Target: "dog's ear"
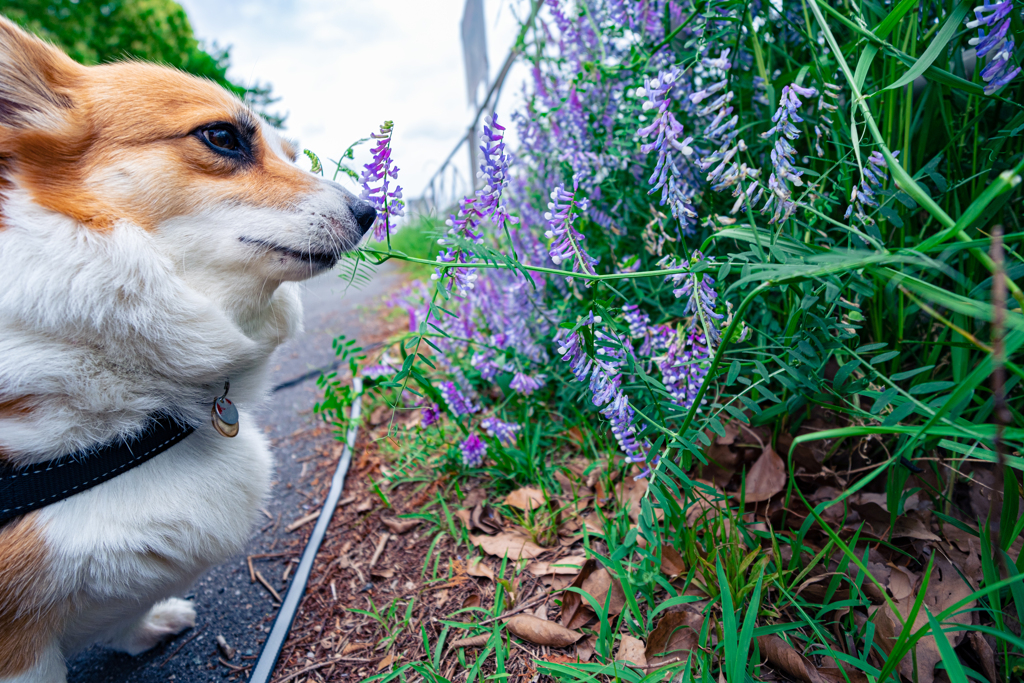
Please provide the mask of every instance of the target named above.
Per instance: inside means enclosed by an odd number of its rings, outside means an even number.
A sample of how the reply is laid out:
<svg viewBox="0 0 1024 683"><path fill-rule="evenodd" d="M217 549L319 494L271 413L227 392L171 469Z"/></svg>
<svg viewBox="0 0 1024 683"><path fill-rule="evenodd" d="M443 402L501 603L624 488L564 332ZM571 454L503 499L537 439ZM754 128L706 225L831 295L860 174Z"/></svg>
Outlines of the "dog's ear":
<svg viewBox="0 0 1024 683"><path fill-rule="evenodd" d="M84 69L59 49L29 34L9 20L0 15L0 129L51 129L62 125L73 104L67 92Z"/></svg>

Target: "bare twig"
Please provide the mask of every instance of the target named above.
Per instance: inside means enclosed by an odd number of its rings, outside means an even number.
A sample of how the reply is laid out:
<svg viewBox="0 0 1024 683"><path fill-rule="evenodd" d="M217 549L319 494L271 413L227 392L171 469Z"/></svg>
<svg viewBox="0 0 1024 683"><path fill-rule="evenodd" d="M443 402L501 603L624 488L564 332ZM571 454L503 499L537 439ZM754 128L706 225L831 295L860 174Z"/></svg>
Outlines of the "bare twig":
<svg viewBox="0 0 1024 683"><path fill-rule="evenodd" d="M158 665L158 668L162 668L186 646L190 642L193 640L205 630L206 626L205 624L198 629L188 638L181 643L162 663Z"/></svg>
<svg viewBox="0 0 1024 683"><path fill-rule="evenodd" d="M387 543L391 537L389 533L383 533L368 566L368 569L372 569L382 554Z"/></svg>
<svg viewBox="0 0 1024 683"><path fill-rule="evenodd" d="M263 576L258 570L254 572L256 579L269 591L278 603L283 602L279 594L272 586Z"/></svg>
<svg viewBox="0 0 1024 683"><path fill-rule="evenodd" d="M320 515L320 510L307 515L294 521L285 527L285 532L291 533L305 525L318 519Z"/></svg>

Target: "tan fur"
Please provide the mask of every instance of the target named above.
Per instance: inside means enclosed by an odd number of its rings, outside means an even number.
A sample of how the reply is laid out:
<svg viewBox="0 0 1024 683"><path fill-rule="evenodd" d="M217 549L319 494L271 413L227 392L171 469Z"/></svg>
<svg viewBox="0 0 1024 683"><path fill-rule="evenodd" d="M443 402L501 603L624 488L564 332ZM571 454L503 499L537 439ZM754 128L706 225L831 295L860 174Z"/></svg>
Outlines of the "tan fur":
<svg viewBox="0 0 1024 683"><path fill-rule="evenodd" d="M17 47L34 65L45 85L61 94L60 120L45 126L19 127L16 121L34 115L28 103L22 112L8 112L0 111L0 173L16 179L31 192L35 203L68 216L98 230L108 230L117 220L126 220L151 230L162 221L184 214L197 205L237 201L253 206L288 208L297 196L312 189L316 180L266 150L268 144L248 119L253 115L218 85L158 66L131 62L89 67L80 66L58 50L28 36L0 16L0 42L17 42ZM193 133L198 127L217 122L230 122L240 129L255 129L254 162L243 169L213 155ZM150 168L160 168L164 180L158 188L147 182Z"/></svg>
<svg viewBox="0 0 1024 683"><path fill-rule="evenodd" d="M36 514L32 513L0 529L0 678L14 677L26 671L36 663L40 649L59 631L62 619L60 611L48 598L44 589L47 573L47 551L42 539L42 532L34 520Z"/></svg>

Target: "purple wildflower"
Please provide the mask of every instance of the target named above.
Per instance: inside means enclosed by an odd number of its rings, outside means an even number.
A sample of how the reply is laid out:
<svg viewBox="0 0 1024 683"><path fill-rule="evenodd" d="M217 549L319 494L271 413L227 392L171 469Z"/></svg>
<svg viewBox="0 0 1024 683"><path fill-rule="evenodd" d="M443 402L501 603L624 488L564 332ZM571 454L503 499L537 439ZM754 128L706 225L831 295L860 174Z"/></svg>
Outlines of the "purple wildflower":
<svg viewBox="0 0 1024 683"><path fill-rule="evenodd" d="M492 115L490 126L484 125L480 148L483 153L483 161L478 177L485 181L484 187L477 192L478 201L477 210L481 215L490 219L499 231L504 230L506 223L513 225L519 222L518 218L511 216L502 201L502 194L509 181L509 168L511 164L511 156L505 151L504 134L505 128L497 124L497 113Z"/></svg>
<svg viewBox="0 0 1024 683"><path fill-rule="evenodd" d="M815 150L819 156L825 156L825 151L822 146L822 142L823 136L831 138L832 113L838 110L838 106L832 102L825 99L827 97L832 100L838 100L838 95L841 90L840 86L832 83L825 83L820 98L819 96L818 105L819 122L814 127L815 137Z"/></svg>
<svg viewBox="0 0 1024 683"><path fill-rule="evenodd" d="M875 151L868 157L868 163L864 164L861 182L853 188L849 205L845 213L845 218L849 219L852 213L865 226L874 225L875 221L868 215L867 211L880 207L876 197L876 191L880 190L887 177L888 169L885 159L879 152ZM899 151L895 151L892 156L898 156Z"/></svg>
<svg viewBox="0 0 1024 683"><path fill-rule="evenodd" d="M674 403L687 411L692 407L701 386L705 380L710 364L710 352L704 333L699 329L690 329L688 332L678 335L669 347L666 355L659 363L662 373L663 381Z"/></svg>
<svg viewBox="0 0 1024 683"><path fill-rule="evenodd" d="M472 402L472 400L466 397L454 382L446 382L440 385L439 390L450 412L456 417L467 414L474 413L480 410L480 406Z"/></svg>
<svg viewBox="0 0 1024 683"><path fill-rule="evenodd" d="M652 122L637 131L641 138L653 137L652 141L641 145L641 151L646 154L656 150L658 154L656 166L648 182L652 186L648 194L661 190L661 205L668 204L673 215L683 227L683 233L689 236L695 233L697 215L692 203L696 190L683 176L686 162L680 158L692 156L694 151L690 144L694 138L677 139L683 132L683 127L668 108L672 102L671 93L675 81L681 76L678 67L673 66L670 70L661 72L656 79L645 78L645 87L637 89L637 95L649 98L643 104L644 111L658 109Z"/></svg>
<svg viewBox="0 0 1024 683"><path fill-rule="evenodd" d="M685 315L693 315L689 328L700 330L711 343L712 348L720 343L720 332L717 321L723 320L724 315L714 312L717 305L717 293L714 289L715 280L705 271L701 273L679 273L666 276L666 280L680 286L672 291L677 298L686 298ZM694 250L690 260L691 269L703 261L705 256L698 250ZM665 261L666 267L678 267L673 260Z"/></svg>
<svg viewBox="0 0 1024 683"><path fill-rule="evenodd" d="M573 272L584 272L590 274L596 274L593 266L597 263L597 259L590 257L583 248L584 236L573 227L574 209L586 211L588 204L586 199L576 200L580 177L576 174L573 178L573 193L567 192L563 184L551 192L551 201L548 205L549 211L544 215L550 227L545 234L552 241L549 252L550 257L557 266L566 261L571 261Z"/></svg>
<svg viewBox="0 0 1024 683"><path fill-rule="evenodd" d="M509 446L515 443L517 432L521 430L521 425L511 423L507 423L495 417L488 417L481 421L481 426L488 435L497 439L502 445Z"/></svg>
<svg viewBox="0 0 1024 683"><path fill-rule="evenodd" d="M630 336L634 338L639 338L643 337L647 334L650 323L650 317L636 304L628 304L623 306L622 310L624 319L629 327Z"/></svg>
<svg viewBox="0 0 1024 683"><path fill-rule="evenodd" d="M791 185L802 186L801 173L792 166L796 151L789 141L798 139L801 131L793 124L803 122L798 112L802 104L800 98L815 97L819 92L813 88L805 88L793 83L783 88L779 107L772 119L776 125L761 135L764 139L776 134L776 141L771 156L773 171L768 182L770 193L760 212L765 213L772 210L772 217L769 224L788 219L796 208L792 198Z"/></svg>
<svg viewBox="0 0 1024 683"><path fill-rule="evenodd" d="M514 391L523 395L527 396L544 386L547 377L543 374L531 375L520 371L515 374L510 384L510 388Z"/></svg>
<svg viewBox="0 0 1024 683"><path fill-rule="evenodd" d="M398 228L392 224L392 217L400 217L405 214L402 188L396 184L393 190L389 190L389 180L397 180L399 168L392 163L390 146L393 130L393 121L385 121L377 133L372 133L370 137L377 141L372 151L373 159L371 163L365 165L360 180L363 190L360 197L373 204L377 212L377 218L374 225L374 238L379 241L383 240ZM371 183L381 183L379 187L371 187Z"/></svg>
<svg viewBox="0 0 1024 683"><path fill-rule="evenodd" d="M443 273L442 267L437 267L431 276L431 280L445 280L444 285L449 292L454 291L460 296L464 298L468 296L470 291L475 288L478 277L477 268L452 268ZM448 249L438 254L437 260L443 262L464 264L468 263L467 258L467 252L461 249Z"/></svg>
<svg viewBox="0 0 1024 683"><path fill-rule="evenodd" d="M421 422L421 426L425 428L437 423L441 416L440 407L436 402L422 409Z"/></svg>
<svg viewBox="0 0 1024 683"><path fill-rule="evenodd" d="M1014 67L1011 61L1015 46L1012 38L1006 39L1010 27L1013 4L1012 0L1002 0L998 2L984 0L984 4L974 8L975 19L966 23L967 28L978 28L978 36L971 39L969 43L977 48L977 57L988 57L988 62L981 72L982 79L985 83L984 92L990 96L1006 85L1021 72L1021 67ZM987 35L983 27L989 27L991 31Z"/></svg>
<svg viewBox="0 0 1024 683"><path fill-rule="evenodd" d="M480 467L487 452L487 445L474 433L468 436L460 445L463 462L467 467Z"/></svg>

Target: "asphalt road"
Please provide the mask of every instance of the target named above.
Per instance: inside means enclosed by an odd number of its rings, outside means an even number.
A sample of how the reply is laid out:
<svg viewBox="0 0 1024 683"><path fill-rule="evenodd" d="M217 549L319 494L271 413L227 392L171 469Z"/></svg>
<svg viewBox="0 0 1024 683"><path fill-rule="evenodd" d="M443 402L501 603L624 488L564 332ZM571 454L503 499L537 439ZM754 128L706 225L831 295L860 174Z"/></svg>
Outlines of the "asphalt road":
<svg viewBox="0 0 1024 683"><path fill-rule="evenodd" d="M273 442L284 442L273 451L277 462L277 483L265 510L273 517L255 536L247 552L211 570L196 583L188 597L196 602L197 627L137 658L97 647L84 652L68 664L70 683L196 683L223 680L233 672L218 661L217 635L238 651L229 664L242 667L253 663L276 611L270 593L258 583L251 583L245 556L283 549L284 528L304 505L312 511L320 501L302 499L297 488L288 485L298 480L304 458L313 454L313 441L288 437L314 426L313 404L321 397L316 385L317 369L331 366L336 361L331 341L340 334L357 340L375 332L379 317L377 310L383 294L399 286L402 278L398 268L389 263L378 269L371 282L350 287L333 272L304 283L305 332L278 349L272 360L274 385L289 384L275 392L261 411L261 425ZM280 575L268 578L278 591L284 591Z"/></svg>

